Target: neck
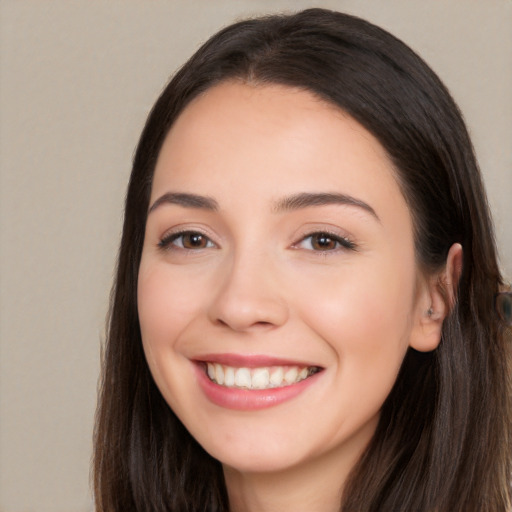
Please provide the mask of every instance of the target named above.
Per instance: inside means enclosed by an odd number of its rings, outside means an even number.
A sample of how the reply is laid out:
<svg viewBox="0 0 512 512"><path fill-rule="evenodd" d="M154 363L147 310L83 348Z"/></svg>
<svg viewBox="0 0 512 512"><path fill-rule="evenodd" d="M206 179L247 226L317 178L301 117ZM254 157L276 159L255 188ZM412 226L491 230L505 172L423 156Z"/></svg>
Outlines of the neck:
<svg viewBox="0 0 512 512"><path fill-rule="evenodd" d="M249 474L227 469L225 473L231 512L288 512L292 510L296 512L338 512L341 500L342 487L338 481L335 489L327 486L325 481L314 484L309 480L306 487L302 479L294 478L289 474L284 475L279 473Z"/></svg>
<svg viewBox="0 0 512 512"><path fill-rule="evenodd" d="M288 512L292 510L296 512L339 512L345 482L370 438L366 436L366 443L355 449L353 444L350 450L345 446L318 457L305 463L298 463L294 466L282 470L272 471L241 471L224 465L224 472L230 507L230 512ZM372 430L376 425L371 425Z"/></svg>

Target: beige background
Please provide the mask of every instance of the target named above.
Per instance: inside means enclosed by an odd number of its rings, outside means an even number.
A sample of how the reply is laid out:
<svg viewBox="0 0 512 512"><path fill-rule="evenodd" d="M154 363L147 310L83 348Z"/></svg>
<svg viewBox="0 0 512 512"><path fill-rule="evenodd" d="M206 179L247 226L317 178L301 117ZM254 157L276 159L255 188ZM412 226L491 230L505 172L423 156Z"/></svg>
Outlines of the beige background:
<svg viewBox="0 0 512 512"><path fill-rule="evenodd" d="M277 0L89 1L0 0L0 224L0 344L0 511L5 512L71 512L92 510L88 485L89 464L100 342L121 224L123 198L133 150L148 111L169 75L216 29L245 15L319 5L358 14L384 26L418 50L446 82L465 114L472 133L495 215L504 273L512 279L512 204L512 0L453 0L309 1Z"/></svg>

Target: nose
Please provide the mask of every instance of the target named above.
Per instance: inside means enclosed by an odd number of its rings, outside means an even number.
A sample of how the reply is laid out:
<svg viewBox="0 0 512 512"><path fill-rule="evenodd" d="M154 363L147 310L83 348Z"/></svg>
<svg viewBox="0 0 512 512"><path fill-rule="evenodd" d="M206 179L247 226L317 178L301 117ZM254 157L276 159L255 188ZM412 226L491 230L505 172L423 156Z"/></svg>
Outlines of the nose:
<svg viewBox="0 0 512 512"><path fill-rule="evenodd" d="M209 313L210 319L214 324L226 326L235 331L240 332L274 328L284 324L288 317L288 307L285 297L285 291L281 283L278 270L263 253L259 255L252 254L249 258L234 257L232 262L228 264L218 282L218 290L213 299Z"/></svg>

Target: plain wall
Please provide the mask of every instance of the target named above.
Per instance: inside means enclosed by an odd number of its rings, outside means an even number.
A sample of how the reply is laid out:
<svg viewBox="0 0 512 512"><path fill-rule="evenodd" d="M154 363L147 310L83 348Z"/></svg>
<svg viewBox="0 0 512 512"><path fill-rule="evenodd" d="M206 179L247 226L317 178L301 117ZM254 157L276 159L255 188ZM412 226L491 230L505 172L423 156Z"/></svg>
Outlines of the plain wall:
<svg viewBox="0 0 512 512"><path fill-rule="evenodd" d="M315 1L285 0L82 1L0 0L0 404L0 511L5 512L76 512L92 510L88 480L100 347L122 219L122 205L134 148L150 107L170 75L214 30L247 15L317 6L323 6L361 15L391 31L418 51L445 81L465 114L484 175L496 224L504 274L512 279L512 67L512 0L455 0Z"/></svg>

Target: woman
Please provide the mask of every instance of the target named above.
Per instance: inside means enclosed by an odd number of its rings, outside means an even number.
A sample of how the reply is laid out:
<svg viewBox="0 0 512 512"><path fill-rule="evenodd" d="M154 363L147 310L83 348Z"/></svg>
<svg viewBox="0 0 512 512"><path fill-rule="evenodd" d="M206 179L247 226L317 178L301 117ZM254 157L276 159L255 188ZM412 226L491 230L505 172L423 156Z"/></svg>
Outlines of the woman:
<svg viewBox="0 0 512 512"><path fill-rule="evenodd" d="M98 510L249 511L255 510L432 511L505 511L511 507L511 419L509 357L503 326L493 304L502 284L485 194L469 138L457 107L438 78L408 47L386 32L356 17L312 8L296 14L242 21L215 34L172 79L154 106L140 140L131 174L106 348L95 439L94 485Z"/></svg>

